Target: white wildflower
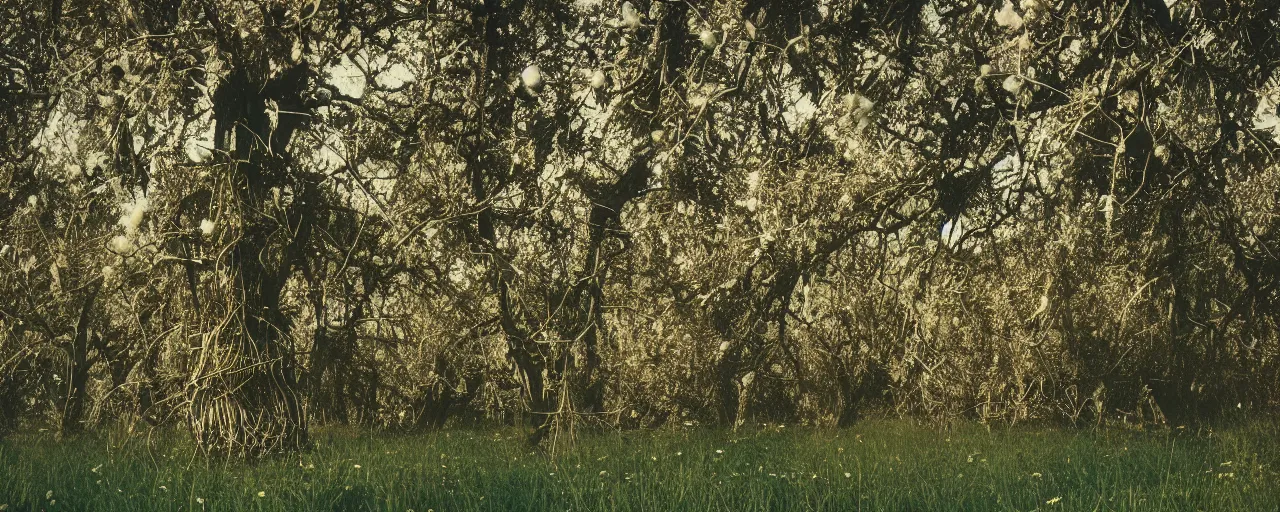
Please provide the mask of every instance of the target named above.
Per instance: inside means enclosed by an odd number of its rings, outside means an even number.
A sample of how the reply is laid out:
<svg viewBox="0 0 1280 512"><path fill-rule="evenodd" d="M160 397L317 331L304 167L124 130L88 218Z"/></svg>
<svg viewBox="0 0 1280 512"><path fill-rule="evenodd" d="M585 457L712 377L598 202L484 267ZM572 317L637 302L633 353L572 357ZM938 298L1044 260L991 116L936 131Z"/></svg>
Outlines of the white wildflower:
<svg viewBox="0 0 1280 512"><path fill-rule="evenodd" d="M214 222L208 219L203 219L200 223L199 227L201 231L205 236L209 236L213 234L215 227Z"/></svg>

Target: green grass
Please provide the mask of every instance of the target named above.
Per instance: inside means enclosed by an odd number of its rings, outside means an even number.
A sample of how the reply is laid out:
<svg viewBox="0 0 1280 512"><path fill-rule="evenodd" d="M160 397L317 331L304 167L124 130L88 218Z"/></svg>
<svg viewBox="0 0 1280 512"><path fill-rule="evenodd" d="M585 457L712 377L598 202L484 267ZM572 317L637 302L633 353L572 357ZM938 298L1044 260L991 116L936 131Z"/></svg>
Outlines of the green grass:
<svg viewBox="0 0 1280 512"><path fill-rule="evenodd" d="M103 434L58 442L43 434L21 434L0 442L0 503L14 510L226 510L230 511L409 510L423 511L508 510L1074 510L1280 510L1280 430L1273 424L1259 423L1216 431L1094 432L1042 428L986 430L976 424L943 430L902 421L876 421L843 430L768 429L738 433L710 430L603 433L582 436L573 450L554 457L529 451L519 430L453 431L407 436L330 429L315 432L316 447L309 452L252 463L232 463L198 457L181 433L125 437Z"/></svg>

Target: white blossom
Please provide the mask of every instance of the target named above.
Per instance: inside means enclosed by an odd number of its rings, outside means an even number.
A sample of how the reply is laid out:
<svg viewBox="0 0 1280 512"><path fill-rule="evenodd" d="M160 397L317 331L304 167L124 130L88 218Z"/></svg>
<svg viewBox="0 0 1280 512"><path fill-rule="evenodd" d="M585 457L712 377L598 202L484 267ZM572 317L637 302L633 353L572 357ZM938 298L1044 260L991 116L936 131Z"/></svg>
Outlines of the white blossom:
<svg viewBox="0 0 1280 512"><path fill-rule="evenodd" d="M703 46L708 50L713 49L719 44L719 38L717 33L710 29L705 29L700 32L699 38Z"/></svg>
<svg viewBox="0 0 1280 512"><path fill-rule="evenodd" d="M530 91L535 93L541 90L544 84L542 74L539 66L535 64L531 64L525 68L521 73L521 79L522 85Z"/></svg>
<svg viewBox="0 0 1280 512"><path fill-rule="evenodd" d="M1005 0L1003 7L994 14L994 19L998 25L1016 31L1021 29L1023 25L1023 18L1015 10L1012 0Z"/></svg>
<svg viewBox="0 0 1280 512"><path fill-rule="evenodd" d="M590 87L594 89L601 89L607 84L607 77L603 70L597 69L591 73L589 83Z"/></svg>
<svg viewBox="0 0 1280 512"><path fill-rule="evenodd" d="M624 1L621 6L621 23L623 27L634 29L641 27L641 21L640 14L632 3L628 1Z"/></svg>
<svg viewBox="0 0 1280 512"><path fill-rule="evenodd" d="M139 196L134 201L121 205L122 213L118 223L125 228L126 233L131 234L135 234L142 223L144 215L149 208L149 200L144 196Z"/></svg>
<svg viewBox="0 0 1280 512"><path fill-rule="evenodd" d="M1016 38L1017 48L1024 51L1032 49L1032 42L1029 34L1025 32Z"/></svg>
<svg viewBox="0 0 1280 512"><path fill-rule="evenodd" d="M859 131L871 125L874 120L875 107L876 105L873 100L860 94L855 93L844 96L843 101L845 108L849 109L849 118Z"/></svg>
<svg viewBox="0 0 1280 512"><path fill-rule="evenodd" d="M109 242L109 247L112 252L119 254L125 254L134 252L135 247L132 240L128 237L124 235L118 235Z"/></svg>
<svg viewBox="0 0 1280 512"><path fill-rule="evenodd" d="M200 223L199 227L201 231L205 236L209 236L213 234L215 227L214 222L208 219L203 219Z"/></svg>
<svg viewBox="0 0 1280 512"><path fill-rule="evenodd" d="M192 163L204 163L212 156L211 145L208 141L196 139L192 139L187 141L185 148L186 155Z"/></svg>
<svg viewBox="0 0 1280 512"><path fill-rule="evenodd" d="M1023 79L1017 75L1010 75L1002 82L1002 87L1011 94L1017 94L1021 91L1023 84Z"/></svg>

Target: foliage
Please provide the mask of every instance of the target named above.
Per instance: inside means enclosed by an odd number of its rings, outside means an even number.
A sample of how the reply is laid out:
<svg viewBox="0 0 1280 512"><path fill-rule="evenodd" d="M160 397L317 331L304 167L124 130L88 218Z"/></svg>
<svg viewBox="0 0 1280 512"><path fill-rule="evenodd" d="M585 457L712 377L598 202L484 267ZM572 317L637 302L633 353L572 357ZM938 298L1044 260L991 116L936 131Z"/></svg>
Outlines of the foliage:
<svg viewBox="0 0 1280 512"><path fill-rule="evenodd" d="M395 429L436 428L451 419L528 424L534 444L583 423L635 427L683 420L738 425L753 420L849 424L868 411L987 421L1200 421L1229 409L1270 410L1280 403L1280 247L1277 243L1280 133L1280 7L1271 2L911 1L452 0L448 1L46 0L29 9L6 5L0 114L5 115L0 184L0 429L51 422L66 433L119 416L155 423L184 422L208 452L251 456L306 445L309 423L360 423Z"/></svg>

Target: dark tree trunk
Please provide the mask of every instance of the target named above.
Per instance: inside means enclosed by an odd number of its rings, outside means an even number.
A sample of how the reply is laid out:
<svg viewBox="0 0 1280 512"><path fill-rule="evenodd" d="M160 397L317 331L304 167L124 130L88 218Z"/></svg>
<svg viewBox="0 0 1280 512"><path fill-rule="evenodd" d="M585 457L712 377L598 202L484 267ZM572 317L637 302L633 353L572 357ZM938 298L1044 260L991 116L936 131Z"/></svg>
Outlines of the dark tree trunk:
<svg viewBox="0 0 1280 512"><path fill-rule="evenodd" d="M859 420L868 403L883 395L889 384L889 375L883 365L877 362L869 361L862 375L856 375L846 366L842 365L837 373L839 396L841 406L837 419L837 427L848 427Z"/></svg>
<svg viewBox="0 0 1280 512"><path fill-rule="evenodd" d="M475 396L476 391L482 382L481 374L476 373L461 375L444 355L436 355L434 369L439 380L428 388L423 390L417 409L419 413L414 426L420 429L438 429L445 426L452 408L466 404ZM463 388L460 392L455 386L455 382L461 384Z"/></svg>
<svg viewBox="0 0 1280 512"><path fill-rule="evenodd" d="M554 390L548 388L544 374L549 368L547 362L550 351L531 339L521 326L511 298L509 277L512 272L507 258L499 249L493 209L488 205L490 197L505 184L504 164L490 147L494 142L484 135L492 126L511 127L514 108L514 97L507 93L503 79L513 68L508 58L506 33L512 15L522 12L524 1L516 0L503 5L502 0L485 0L473 19L476 30L484 36L484 53L475 77L472 94L476 107L468 128L472 138L465 149L466 170L475 204L484 205L476 216L476 241L483 251L490 254L493 286L498 299L500 324L508 346L508 354L522 375L532 414L531 422L533 429L527 441L537 446L550 431L558 402ZM502 96L488 107L491 94Z"/></svg>
<svg viewBox="0 0 1280 512"><path fill-rule="evenodd" d="M604 411L605 387L609 376L601 374L600 338L606 332L603 308L605 303L604 288L609 262L615 254L606 253L604 246L607 241L615 238L622 241L625 246L619 252L628 250L630 239L621 225L620 214L625 205L646 193L652 170L649 160L650 153L646 150L635 156L627 171L593 198L589 219L589 232L588 249L575 293L580 326L569 335L582 338L585 357L583 368L575 387L580 390L582 410L589 413Z"/></svg>
<svg viewBox="0 0 1280 512"><path fill-rule="evenodd" d="M291 159L286 151L293 132L304 124L302 116L274 113L278 122L270 122L267 99L276 103L280 112L304 112L302 94L311 71L301 64L264 83L252 79L245 69L235 70L214 95L215 147L226 150L228 133L234 133L234 148L230 151L235 197L246 213L240 236L232 248L228 262L233 274L233 291L240 300L235 312L238 330L221 332L234 347L238 377L227 377L216 372L210 378L239 380L220 384L228 394L200 387L193 398L197 438L213 450L251 454L298 447L306 443L307 431L292 350L287 343L289 324L280 307L282 290L296 267L304 264L315 209L320 199L314 180L291 169ZM272 188L291 186L295 197L282 216L292 237L280 247L272 247L271 236L280 228L280 219L264 214L264 206L278 201ZM221 400L232 400L230 407L243 411L242 416L221 414L211 404ZM279 256L267 257L273 248Z"/></svg>
<svg viewBox="0 0 1280 512"><path fill-rule="evenodd" d="M91 312L99 288L93 287L85 299L80 311L70 348L70 366L68 370L67 390L63 402L63 410L59 433L64 436L76 433L83 429L84 397L86 391L91 363L88 358Z"/></svg>
<svg viewBox="0 0 1280 512"><path fill-rule="evenodd" d="M716 368L716 379L715 384L718 412L717 417L719 422L724 425L734 425L738 419L739 403L738 375L743 365L741 354L743 350L738 342L731 342L731 348L723 355Z"/></svg>

